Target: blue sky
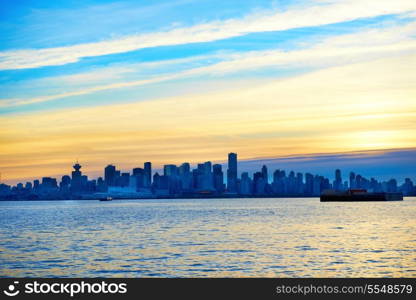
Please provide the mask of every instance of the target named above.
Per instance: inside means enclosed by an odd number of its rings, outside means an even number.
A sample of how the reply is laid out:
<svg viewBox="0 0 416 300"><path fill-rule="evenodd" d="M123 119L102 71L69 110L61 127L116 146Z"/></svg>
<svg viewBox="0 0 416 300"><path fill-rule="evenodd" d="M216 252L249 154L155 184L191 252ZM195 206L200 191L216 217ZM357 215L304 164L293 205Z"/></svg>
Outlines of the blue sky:
<svg viewBox="0 0 416 300"><path fill-rule="evenodd" d="M414 24L415 20L409 0L397 4L391 11L382 9L377 13L365 12L355 16L327 16L328 20L316 21L320 17L308 12L311 8L331 12L336 11L336 5L356 5L357 1L184 1L58 1L4 1L2 6L0 28L2 35L0 49L6 57L0 57L0 86L2 90L0 102L7 103L0 108L2 114L50 109L51 105L56 108L84 105L100 105L99 101L93 99L102 97L91 92L85 104L85 97L67 96L64 104L47 100L34 104L19 105L25 99L64 94L70 89L75 91L109 83L131 81L214 65L220 62L229 60L239 55L261 55L265 51L293 51L311 48L332 38L372 30L387 30ZM258 78L275 78L308 72L328 66L320 62L315 65L286 66L278 65L263 66L245 73L231 71L227 74L215 75L219 78L226 76L231 83L235 77ZM65 82L66 75L92 75L104 72L110 75L87 80ZM296 14L297 10L306 16L304 21L285 24L291 18L284 13ZM172 39L158 36L164 33L168 34L176 30L182 30L186 40L181 41L180 36ZM276 14L282 14L283 24L269 24L267 18ZM149 66L142 70L143 64L149 62L167 63L164 67ZM87 51L106 42L113 43L106 49ZM145 91L146 99L161 97L157 92ZM57 52L52 59L43 56L42 50ZM140 36L136 41L130 41L118 48L117 43ZM74 49L75 57L71 57L71 47L84 47L88 49ZM130 93L143 95L141 86L138 90L132 89ZM245 19L253 28L245 30L244 25ZM177 59L190 60L186 62L168 63ZM264 24L256 28L256 20L263 20ZM128 97L123 97L116 102L129 101ZM192 27L207 26L194 32ZM197 36L199 31L206 31L201 38ZM410 31L407 38L414 37L414 32ZM225 33L216 35L225 26ZM149 35L147 43L145 38L139 38L144 35Z"/></svg>
<svg viewBox="0 0 416 300"><path fill-rule="evenodd" d="M416 126L414 120L416 113L414 69L416 48L416 5L414 1L366 0L256 1L179 0L175 1L15 1L4 0L0 12L0 118L5 130L0 136L4 154L0 156L0 167L14 179L23 165L29 166L27 174L46 172L55 174L76 157L94 160L91 169L97 170L110 159L130 167L122 157L136 150L142 160L153 159L160 164L168 158L178 163L188 155L195 160L219 159L229 151L239 151L244 159L318 153L330 153L416 147ZM112 152L104 146L113 135L127 137L119 142L120 153L100 154L97 160L91 158L92 154ZM196 147L202 143L205 150L198 157ZM101 119L110 116L111 120L101 125ZM129 144L128 135L135 136L134 142ZM34 157L44 160L32 163ZM149 136L157 136L158 140L150 140ZM199 140L202 131L206 140ZM45 140L55 144L47 146ZM179 149L170 154L169 149Z"/></svg>

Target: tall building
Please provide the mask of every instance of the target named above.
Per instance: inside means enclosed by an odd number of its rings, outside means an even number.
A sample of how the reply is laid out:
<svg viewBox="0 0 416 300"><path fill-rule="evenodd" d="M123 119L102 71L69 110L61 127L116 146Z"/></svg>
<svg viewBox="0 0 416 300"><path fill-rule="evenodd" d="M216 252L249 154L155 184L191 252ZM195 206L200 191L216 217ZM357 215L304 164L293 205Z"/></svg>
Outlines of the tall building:
<svg viewBox="0 0 416 300"><path fill-rule="evenodd" d="M167 176L176 176L178 173L178 169L176 165L170 164L168 165L164 165L164 175Z"/></svg>
<svg viewBox="0 0 416 300"><path fill-rule="evenodd" d="M145 183L145 170L142 168L134 168L133 171L133 177L135 177L136 189L144 187Z"/></svg>
<svg viewBox="0 0 416 300"><path fill-rule="evenodd" d="M116 182L116 170L115 166L111 165L109 165L105 167L104 174L104 180L107 187L110 186L115 186Z"/></svg>
<svg viewBox="0 0 416 300"><path fill-rule="evenodd" d="M264 181L265 179L266 184L268 184L268 171L266 165L263 165L261 171Z"/></svg>
<svg viewBox="0 0 416 300"><path fill-rule="evenodd" d="M314 183L314 176L311 174L310 173L306 173L305 176L305 193L308 197L309 196L313 195Z"/></svg>
<svg viewBox="0 0 416 300"><path fill-rule="evenodd" d="M321 186L323 178L321 176L315 175L314 177L313 184L313 188L312 195L315 196L320 196L321 192Z"/></svg>
<svg viewBox="0 0 416 300"><path fill-rule="evenodd" d="M180 185L178 168L176 165L170 164L168 165L164 165L164 176L167 178L168 182L169 193L172 194L176 194L180 189ZM162 179L160 180L164 180L166 179Z"/></svg>
<svg viewBox="0 0 416 300"><path fill-rule="evenodd" d="M46 177L42 177L42 182L40 186L42 190L46 191L50 190L54 190L58 188L57 182L56 178Z"/></svg>
<svg viewBox="0 0 416 300"><path fill-rule="evenodd" d="M247 172L243 172L241 176L240 189L240 194L243 195L251 195L253 191L252 190L252 181L249 176Z"/></svg>
<svg viewBox="0 0 416 300"><path fill-rule="evenodd" d="M303 174L299 172L296 175L296 194L299 195L303 195L304 191Z"/></svg>
<svg viewBox="0 0 416 300"><path fill-rule="evenodd" d="M179 175L181 190L184 191L188 192L192 191L193 187L193 178L192 174L190 170L190 164L186 162L179 167Z"/></svg>
<svg viewBox="0 0 416 300"><path fill-rule="evenodd" d="M105 192L106 190L106 186L104 181L102 177L99 177L97 180L97 191L100 192Z"/></svg>
<svg viewBox="0 0 416 300"><path fill-rule="evenodd" d="M221 164L214 164L213 167L213 182L214 188L218 193L222 193L224 190L224 178Z"/></svg>
<svg viewBox="0 0 416 300"><path fill-rule="evenodd" d="M121 187L128 187L129 185L130 177L130 173L122 173L120 178L121 183Z"/></svg>
<svg viewBox="0 0 416 300"><path fill-rule="evenodd" d="M227 188L228 192L235 193L237 192L237 154L235 153L229 153L228 156L228 161L227 180Z"/></svg>
<svg viewBox="0 0 416 300"><path fill-rule="evenodd" d="M203 165L202 186L203 190L213 190L213 184L212 167L212 163L209 161L208 161L203 164Z"/></svg>
<svg viewBox="0 0 416 300"><path fill-rule="evenodd" d="M338 168L335 172L335 180L333 185L335 190L343 190L343 186L341 172Z"/></svg>
<svg viewBox="0 0 416 300"><path fill-rule="evenodd" d="M349 181L349 187L352 189L356 188L356 183L355 174L354 172L350 172Z"/></svg>
<svg viewBox="0 0 416 300"><path fill-rule="evenodd" d="M147 188L149 188L151 186L152 180L152 171L151 162L145 162L144 165L144 177L143 186Z"/></svg>
<svg viewBox="0 0 416 300"><path fill-rule="evenodd" d="M65 176L62 176L60 184L60 190L63 192L69 192L70 190L71 181L71 177L67 175L63 175Z"/></svg>
<svg viewBox="0 0 416 300"><path fill-rule="evenodd" d="M82 191L82 173L80 170L82 166L77 162L73 167L74 169L74 171L72 171L71 186L71 192L74 193L78 193Z"/></svg>
<svg viewBox="0 0 416 300"><path fill-rule="evenodd" d="M253 193L259 195L263 195L265 192L266 181L264 180L262 172L255 172L253 175Z"/></svg>

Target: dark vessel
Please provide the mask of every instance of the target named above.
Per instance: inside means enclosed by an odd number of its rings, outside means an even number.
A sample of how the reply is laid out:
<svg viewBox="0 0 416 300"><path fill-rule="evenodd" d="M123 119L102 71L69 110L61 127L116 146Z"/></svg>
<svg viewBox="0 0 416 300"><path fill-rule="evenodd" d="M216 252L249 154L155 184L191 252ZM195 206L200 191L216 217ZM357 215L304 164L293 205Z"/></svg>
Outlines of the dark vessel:
<svg viewBox="0 0 416 300"><path fill-rule="evenodd" d="M373 192L368 192L364 189L350 189L346 191L341 191L327 190L323 191L320 197L320 202L341 202L346 201L350 202L371 201L403 201L403 193L391 193L381 192L377 193Z"/></svg>
<svg viewBox="0 0 416 300"><path fill-rule="evenodd" d="M99 201L112 201L112 197L107 196L109 197L104 197L99 199Z"/></svg>

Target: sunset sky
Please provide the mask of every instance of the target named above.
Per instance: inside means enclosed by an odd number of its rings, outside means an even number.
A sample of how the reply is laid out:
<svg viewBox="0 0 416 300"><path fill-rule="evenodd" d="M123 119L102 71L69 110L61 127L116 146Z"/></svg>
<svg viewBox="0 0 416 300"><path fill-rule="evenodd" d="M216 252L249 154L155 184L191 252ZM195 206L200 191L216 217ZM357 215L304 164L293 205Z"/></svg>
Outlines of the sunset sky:
<svg viewBox="0 0 416 300"><path fill-rule="evenodd" d="M125 171L151 160L156 168L167 163L197 162L206 161L224 162L228 152L237 152L241 160L266 160L308 156L310 161L331 154L334 159L328 170L338 165L336 159L365 152L364 158L399 152L389 165L407 169L402 176L409 176L409 167L416 167L416 94L416 0L348 0L282 1L226 0L106 1L21 1L3 0L0 11L0 169L2 181L10 183L46 176L60 176L70 172L73 162L77 160L84 166L82 170L92 177L99 175L106 164L113 163ZM367 167L369 175L389 176L392 171L381 166L382 158Z"/></svg>

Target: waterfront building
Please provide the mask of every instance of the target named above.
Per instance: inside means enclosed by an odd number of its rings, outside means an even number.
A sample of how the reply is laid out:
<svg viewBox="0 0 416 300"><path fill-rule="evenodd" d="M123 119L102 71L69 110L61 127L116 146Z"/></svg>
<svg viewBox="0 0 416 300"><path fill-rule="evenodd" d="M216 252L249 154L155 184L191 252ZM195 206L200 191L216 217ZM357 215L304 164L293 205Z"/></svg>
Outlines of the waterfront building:
<svg viewBox="0 0 416 300"><path fill-rule="evenodd" d="M237 191L237 154L235 153L229 153L228 156L228 160L227 179L227 188L228 192L232 193L236 193Z"/></svg>

